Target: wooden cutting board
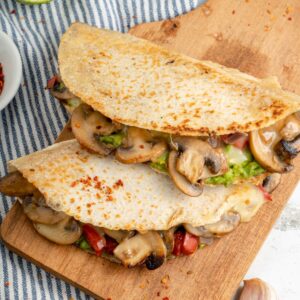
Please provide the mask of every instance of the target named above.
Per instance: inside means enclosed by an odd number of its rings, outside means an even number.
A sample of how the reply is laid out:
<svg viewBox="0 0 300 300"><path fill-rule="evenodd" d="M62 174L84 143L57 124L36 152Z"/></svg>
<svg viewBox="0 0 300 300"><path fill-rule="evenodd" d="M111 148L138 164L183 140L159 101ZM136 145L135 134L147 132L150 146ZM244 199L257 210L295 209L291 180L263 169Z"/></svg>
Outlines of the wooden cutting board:
<svg viewBox="0 0 300 300"><path fill-rule="evenodd" d="M204 249L189 257L184 257L170 261L156 271L149 271L141 268L127 269L86 253L72 246L60 246L49 242L37 234L22 212L19 204L15 204L8 214L1 227L2 239L8 248L48 271L83 290L94 297L114 300L125 299L162 299L167 296L169 300L194 299L230 299L246 272L296 185L300 174L300 162L298 158L294 172L284 177L273 198L273 202L267 203L250 223L242 225L236 230L213 245ZM300 19L300 3L296 0L283 1L279 0L261 1L247 0L233 0L229 1L213 0L184 16L171 20L140 25L131 30L131 34L151 40L168 48L179 51L196 58L213 60L230 67L234 67L259 77L277 75L283 87L300 95L300 41L299 37Z"/></svg>

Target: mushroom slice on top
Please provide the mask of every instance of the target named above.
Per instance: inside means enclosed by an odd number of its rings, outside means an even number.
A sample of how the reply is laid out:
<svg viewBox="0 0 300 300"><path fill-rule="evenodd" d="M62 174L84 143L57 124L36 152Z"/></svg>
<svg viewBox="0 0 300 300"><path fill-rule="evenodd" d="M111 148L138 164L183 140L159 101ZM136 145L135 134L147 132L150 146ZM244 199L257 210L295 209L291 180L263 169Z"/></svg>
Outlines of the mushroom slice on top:
<svg viewBox="0 0 300 300"><path fill-rule="evenodd" d="M295 138L300 134L300 117L298 113L291 115L284 120L284 126L281 128L280 133L281 137L285 140L287 141L291 141Z"/></svg>
<svg viewBox="0 0 300 300"><path fill-rule="evenodd" d="M209 237L214 236L221 236L228 233L232 231L237 227L240 222L241 219L239 214L235 212L227 212L227 213L223 215L219 221L215 223L197 227L194 227L189 224L184 224L184 228L190 233L197 236Z"/></svg>
<svg viewBox="0 0 300 300"><path fill-rule="evenodd" d="M278 185L280 184L281 178L281 174L277 173L273 173L264 178L262 185L265 191L269 193L273 192Z"/></svg>
<svg viewBox="0 0 300 300"><path fill-rule="evenodd" d="M275 151L276 153L282 161L286 161L284 162L288 163L294 158L295 158L300 151L300 133L298 136L294 138L295 139L291 141L281 140L275 147Z"/></svg>
<svg viewBox="0 0 300 300"><path fill-rule="evenodd" d="M275 153L274 148L277 143L281 140L281 136L278 133L277 129L274 127L270 127L263 130L258 130L250 132L249 136L250 148L253 155L258 162L266 169L271 172L283 173L291 170L294 167L288 163L281 160L279 156Z"/></svg>
<svg viewBox="0 0 300 300"><path fill-rule="evenodd" d="M155 137L147 130L134 127L129 127L127 131L127 135L124 146L117 149L115 154L116 159L123 163L131 164L132 163L141 163L146 162L159 157L167 150L167 146L166 142L159 138Z"/></svg>
<svg viewBox="0 0 300 300"><path fill-rule="evenodd" d="M202 175L205 167L206 166L211 173L220 175L227 171L227 164L225 156L221 148L213 148L209 143L196 138L190 137L173 137L173 143L177 144L180 152L181 152L177 160L176 165L176 169L189 180L193 184L197 183L200 179L204 179Z"/></svg>
<svg viewBox="0 0 300 300"><path fill-rule="evenodd" d="M154 231L149 231L144 234L139 233L133 237L129 239L125 240L116 247L114 251L114 255L121 260L124 265L131 267L143 262L151 255L151 262L145 265L150 269L158 268L164 261L167 253L166 247L161 237L158 232Z"/></svg>
<svg viewBox="0 0 300 300"><path fill-rule="evenodd" d="M42 224L33 222L33 224L35 228L38 232L40 234L49 240L54 242L58 244L66 245L75 243L80 237L82 233L82 231L81 227L77 221L71 217L66 217L61 221L55 224L51 225Z"/></svg>
<svg viewBox="0 0 300 300"><path fill-rule="evenodd" d="M282 173L287 172L292 170L291 160L296 157L300 150L300 119L299 112L297 112L269 127L259 130L253 131L249 134L250 148L256 160L269 171L273 172Z"/></svg>
<svg viewBox="0 0 300 300"><path fill-rule="evenodd" d="M80 104L74 111L72 115L71 122L72 131L79 143L91 151L97 153L101 155L107 155L115 149L107 144L102 143L98 140L99 136L108 135L112 134L112 133L121 129L122 125L114 122L107 118L99 112L94 110L89 106L85 104Z"/></svg>
<svg viewBox="0 0 300 300"><path fill-rule="evenodd" d="M28 218L34 222L45 224L52 225L61 221L66 218L66 214L65 213L56 211L46 206L42 203L35 201L34 202L32 197L26 197L22 202L23 209Z"/></svg>
<svg viewBox="0 0 300 300"><path fill-rule="evenodd" d="M178 172L176 168L176 164L178 156L177 152L173 150L173 151L170 152L168 160L168 168L169 174L173 181L177 187L179 189L184 193L189 196L194 197L201 195L202 191L203 191L203 187L201 183L192 184L185 176Z"/></svg>

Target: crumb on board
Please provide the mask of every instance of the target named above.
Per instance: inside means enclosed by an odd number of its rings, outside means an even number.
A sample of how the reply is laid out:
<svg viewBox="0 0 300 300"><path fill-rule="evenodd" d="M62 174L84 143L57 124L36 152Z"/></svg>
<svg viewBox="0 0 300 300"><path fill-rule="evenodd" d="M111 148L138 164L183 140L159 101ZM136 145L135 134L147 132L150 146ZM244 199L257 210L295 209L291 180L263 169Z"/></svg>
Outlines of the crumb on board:
<svg viewBox="0 0 300 300"><path fill-rule="evenodd" d="M206 4L202 6L202 10L205 16L207 16L211 15L212 11L211 7L208 5Z"/></svg>
<svg viewBox="0 0 300 300"><path fill-rule="evenodd" d="M161 280L161 282L163 285L167 285L169 283L170 279L169 275L165 275Z"/></svg>
<svg viewBox="0 0 300 300"><path fill-rule="evenodd" d="M220 32L218 33L213 34L214 37L216 41L222 41L223 39L223 34Z"/></svg>
<svg viewBox="0 0 300 300"><path fill-rule="evenodd" d="M193 271L189 270L188 272L187 270L187 275L189 275L193 274Z"/></svg>

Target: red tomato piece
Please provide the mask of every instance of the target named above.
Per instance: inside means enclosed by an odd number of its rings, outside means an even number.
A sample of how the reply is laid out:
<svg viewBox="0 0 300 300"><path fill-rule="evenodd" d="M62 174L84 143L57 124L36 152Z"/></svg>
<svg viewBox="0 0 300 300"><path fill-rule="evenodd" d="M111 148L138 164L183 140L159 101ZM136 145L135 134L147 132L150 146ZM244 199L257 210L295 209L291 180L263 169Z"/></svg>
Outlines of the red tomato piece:
<svg viewBox="0 0 300 300"><path fill-rule="evenodd" d="M56 75L54 76L50 79L48 80L47 85L47 89L52 89L57 81L58 81L58 77Z"/></svg>
<svg viewBox="0 0 300 300"><path fill-rule="evenodd" d="M106 245L106 241L104 237L99 234L93 226L88 224L84 224L82 228L84 237L86 238L91 246L95 252L97 256L99 256L103 253L102 252Z"/></svg>
<svg viewBox="0 0 300 300"><path fill-rule="evenodd" d="M185 255L189 255L195 252L197 249L199 245L199 237L193 235L187 232L185 232L184 238L182 246L182 253Z"/></svg>
<svg viewBox="0 0 300 300"><path fill-rule="evenodd" d="M233 145L238 148L242 150L247 146L248 142L248 136L244 136L240 138L233 144Z"/></svg>
<svg viewBox="0 0 300 300"><path fill-rule="evenodd" d="M243 133L236 133L232 134L224 135L223 134L222 139L224 143L233 145L238 148L243 150L246 146L248 143L248 135Z"/></svg>
<svg viewBox="0 0 300 300"><path fill-rule="evenodd" d="M174 237L174 247L172 253L177 256L179 256L182 252L182 248L184 237L184 232L180 231L176 231L178 232L175 232Z"/></svg>
<svg viewBox="0 0 300 300"><path fill-rule="evenodd" d="M262 185L258 185L258 187L262 192L266 201L272 201L272 195L266 191Z"/></svg>
<svg viewBox="0 0 300 300"><path fill-rule="evenodd" d="M106 245L104 250L108 253L111 254L113 254L114 249L118 246L118 242L112 238L108 236L105 236L106 241Z"/></svg>

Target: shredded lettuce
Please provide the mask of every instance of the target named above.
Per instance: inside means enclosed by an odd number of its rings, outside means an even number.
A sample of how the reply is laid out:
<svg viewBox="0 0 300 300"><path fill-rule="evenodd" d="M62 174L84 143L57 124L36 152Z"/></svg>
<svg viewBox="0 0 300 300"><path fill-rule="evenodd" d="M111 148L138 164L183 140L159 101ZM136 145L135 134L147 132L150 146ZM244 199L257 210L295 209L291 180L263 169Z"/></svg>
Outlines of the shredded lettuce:
<svg viewBox="0 0 300 300"><path fill-rule="evenodd" d="M249 149L241 150L229 144L225 149L225 153L229 165L229 169L226 173L222 175L209 178L205 180L205 183L214 185L218 184L222 184L226 186L231 184L237 179L243 179L253 177L261 174L265 172L265 171L260 165L257 161L255 161Z"/></svg>
<svg viewBox="0 0 300 300"><path fill-rule="evenodd" d="M75 244L79 247L84 250L91 250L91 247L88 242L84 237L85 236L81 236L79 240L77 240Z"/></svg>
<svg viewBox="0 0 300 300"><path fill-rule="evenodd" d="M161 172L167 173L168 171L167 167L167 163L169 155L169 152L167 151L165 152L153 162L150 163L150 166L155 169L156 169Z"/></svg>
<svg viewBox="0 0 300 300"><path fill-rule="evenodd" d="M81 101L80 99L76 98L72 98L67 100L67 105L71 107L75 108L80 105Z"/></svg>
<svg viewBox="0 0 300 300"><path fill-rule="evenodd" d="M111 135L104 136L100 136L99 139L99 141L105 144L111 145L114 148L118 148L122 143L123 138L124 136L122 132L118 132L120 133L115 133Z"/></svg>

